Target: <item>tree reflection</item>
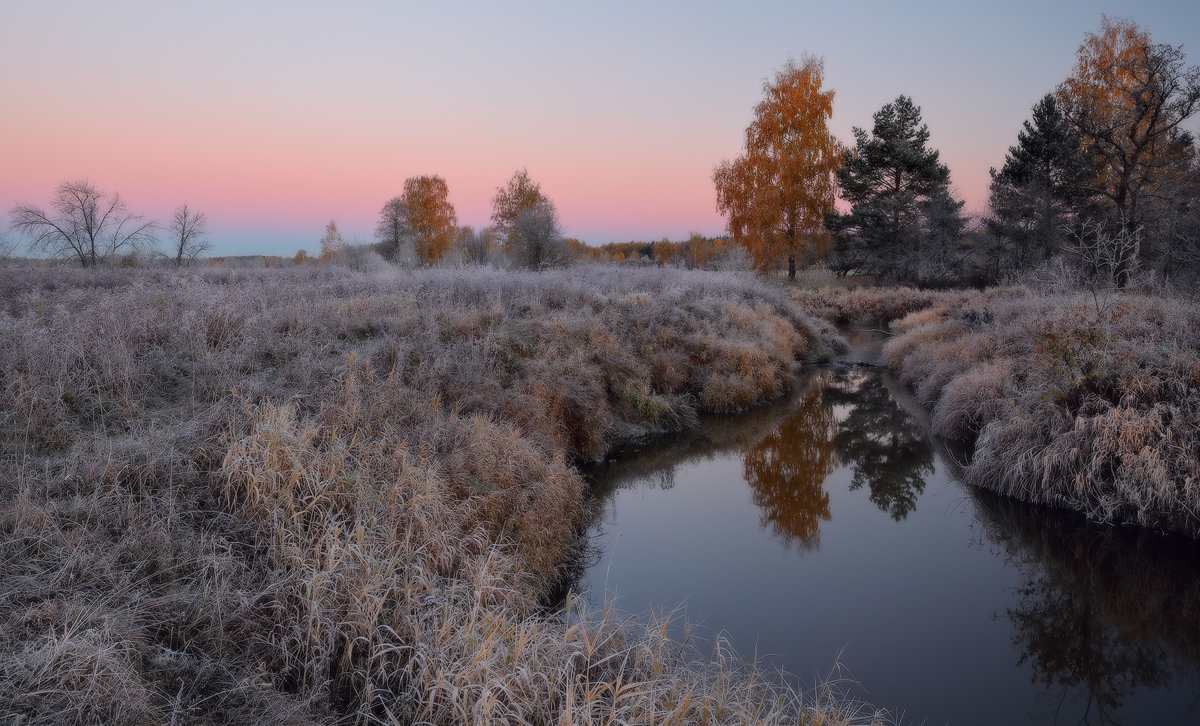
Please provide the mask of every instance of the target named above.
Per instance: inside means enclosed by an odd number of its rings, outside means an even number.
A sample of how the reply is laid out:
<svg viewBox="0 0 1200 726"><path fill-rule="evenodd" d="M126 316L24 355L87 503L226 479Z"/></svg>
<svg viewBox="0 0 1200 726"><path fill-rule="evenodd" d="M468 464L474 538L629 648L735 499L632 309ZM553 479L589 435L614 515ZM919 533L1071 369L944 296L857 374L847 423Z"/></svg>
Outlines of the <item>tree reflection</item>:
<svg viewBox="0 0 1200 726"><path fill-rule="evenodd" d="M870 501L897 521L902 520L915 508L916 501L925 488L925 478L934 472L934 454L917 421L895 401L879 375L842 373L834 377L823 395L827 406L849 406L848 415L838 424L833 443L841 460L853 467L851 491L867 486Z"/></svg>
<svg viewBox="0 0 1200 726"><path fill-rule="evenodd" d="M1200 548L1194 541L1158 536L1139 529L1094 525L1076 514L1027 505L984 492L971 494L989 539L1002 546L1023 577L1016 591L1020 601L1006 612L1013 626L1013 642L1020 650L1019 663L1031 666L1034 681L1046 687L1056 712L1077 711L1074 717L1083 723L1119 724L1119 711L1138 691L1165 687L1182 680L1195 685L1200 672L1200 583L1196 569Z"/></svg>
<svg viewBox="0 0 1200 726"><path fill-rule="evenodd" d="M820 521L830 519L829 494L823 487L825 479L837 464L833 438L835 422L832 408L823 403L820 389L816 389L804 394L788 416L765 437L747 450L744 455L744 476L751 487L753 501L761 509L760 522L787 543L795 543L802 549L812 549L818 546Z"/></svg>

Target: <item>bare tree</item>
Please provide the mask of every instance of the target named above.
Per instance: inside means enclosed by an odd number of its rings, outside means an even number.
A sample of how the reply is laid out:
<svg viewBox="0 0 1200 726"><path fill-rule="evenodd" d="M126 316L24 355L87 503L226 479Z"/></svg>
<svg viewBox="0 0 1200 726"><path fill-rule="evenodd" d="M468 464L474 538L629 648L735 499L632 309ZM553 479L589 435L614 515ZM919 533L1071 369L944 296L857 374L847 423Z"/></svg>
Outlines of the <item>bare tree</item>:
<svg viewBox="0 0 1200 726"><path fill-rule="evenodd" d="M179 267L190 264L209 249L209 243L203 237L207 230L207 218L205 213L191 210L186 203L179 206L174 212L168 229L170 244L169 256L175 266Z"/></svg>
<svg viewBox="0 0 1200 726"><path fill-rule="evenodd" d="M13 253L17 246L17 242L13 239L4 231L0 229L0 263L5 262Z"/></svg>
<svg viewBox="0 0 1200 726"><path fill-rule="evenodd" d="M1115 287L1123 287L1131 276L1136 273L1140 257L1139 253L1142 243L1141 229L1130 230L1122 226L1113 231L1101 220L1083 222L1073 232L1076 241L1068 249L1076 258L1079 263L1085 284L1091 292L1098 313L1104 312L1108 305ZM1123 271L1124 277L1118 276L1117 271Z"/></svg>
<svg viewBox="0 0 1200 726"><path fill-rule="evenodd" d="M90 180L65 181L58 187L49 212L30 204L19 204L10 211L14 229L28 237L30 251L45 251L54 256L75 257L83 267L94 266L125 250L140 251L152 249L156 241L154 233L157 228L155 223L129 211L119 194L102 192Z"/></svg>
<svg viewBox="0 0 1200 726"><path fill-rule="evenodd" d="M564 262L567 258L567 251L563 241L562 229L554 205L547 200L543 199L532 206L522 210L518 213L506 241L511 259L516 265L530 269L539 270Z"/></svg>

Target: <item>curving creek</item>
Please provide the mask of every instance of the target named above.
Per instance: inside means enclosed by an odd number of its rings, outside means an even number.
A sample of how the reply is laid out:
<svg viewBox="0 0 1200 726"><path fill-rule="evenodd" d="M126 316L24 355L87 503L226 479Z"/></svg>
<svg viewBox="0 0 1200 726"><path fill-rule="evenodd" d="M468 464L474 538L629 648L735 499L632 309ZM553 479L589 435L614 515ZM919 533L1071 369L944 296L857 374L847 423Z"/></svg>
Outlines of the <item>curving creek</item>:
<svg viewBox="0 0 1200 726"><path fill-rule="evenodd" d="M1069 512L1031 506L964 486L955 476L966 452L955 452L928 434L924 413L883 369L842 363L810 372L804 385L780 402L739 416L707 418L700 431L622 451L589 472L598 501L586 565L575 586L597 604L607 601L630 613L680 609L672 625L704 654L721 632L741 654L793 674L803 685L825 678L836 661L852 695L889 711L903 724L1095 724L1200 723L1200 544L1131 527L1098 527ZM849 359L878 361L880 337L854 334Z"/></svg>

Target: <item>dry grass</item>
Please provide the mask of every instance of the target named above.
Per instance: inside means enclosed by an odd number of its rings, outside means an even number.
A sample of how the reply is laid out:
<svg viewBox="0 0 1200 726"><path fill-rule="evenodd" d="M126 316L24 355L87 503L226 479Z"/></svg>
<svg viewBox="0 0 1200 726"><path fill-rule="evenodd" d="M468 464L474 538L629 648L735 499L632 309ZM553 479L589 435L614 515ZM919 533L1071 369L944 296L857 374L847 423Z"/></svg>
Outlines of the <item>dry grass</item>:
<svg viewBox="0 0 1200 726"><path fill-rule="evenodd" d="M794 383L795 365L837 343L777 293L749 280L678 271L586 269L543 276L483 271L362 274L344 270L81 271L43 268L0 274L0 569L0 714L22 723L297 723L338 721L380 723L837 723L878 718L829 693L804 694L719 649L706 663L665 637L666 623L623 619L610 610L548 614L540 602L573 554L585 514L577 461L595 458L625 438L693 426L699 410L738 410L779 395Z"/></svg>
<svg viewBox="0 0 1200 726"><path fill-rule="evenodd" d="M907 287L827 287L817 289L791 288L788 292L790 299L809 314L842 325L858 324L885 325L914 312L937 306L958 304L970 294L965 292L924 290Z"/></svg>
<svg viewBox="0 0 1200 726"><path fill-rule="evenodd" d="M1018 288L973 295L961 304L941 306L905 318L892 325L901 334L884 349L887 362L933 412L934 429L941 435L975 441L975 453L964 473L970 482L1022 498L1081 510L1097 521L1123 521L1200 535L1200 306L1182 299L1131 292L1102 301L1087 294L1038 294Z"/></svg>

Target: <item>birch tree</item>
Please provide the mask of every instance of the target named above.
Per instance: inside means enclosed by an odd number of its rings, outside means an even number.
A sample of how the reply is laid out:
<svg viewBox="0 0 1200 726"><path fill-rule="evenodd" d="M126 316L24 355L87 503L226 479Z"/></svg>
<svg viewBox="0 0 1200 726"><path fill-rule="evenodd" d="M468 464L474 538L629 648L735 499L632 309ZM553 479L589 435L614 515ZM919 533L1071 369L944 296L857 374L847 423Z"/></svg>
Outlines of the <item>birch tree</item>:
<svg viewBox="0 0 1200 726"><path fill-rule="evenodd" d="M755 108L755 118L746 130L742 156L721 162L713 172L718 211L728 219L728 228L735 241L749 252L758 271L765 274L786 258L789 279L794 279L798 261L821 256L828 242L823 219L834 210L836 188L834 175L840 165L841 146L827 128L836 92L823 89L823 60L806 55L799 64L790 60L763 88L763 99Z"/></svg>

